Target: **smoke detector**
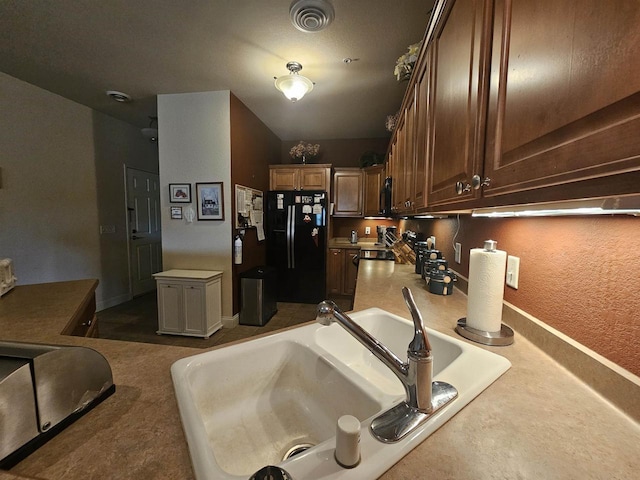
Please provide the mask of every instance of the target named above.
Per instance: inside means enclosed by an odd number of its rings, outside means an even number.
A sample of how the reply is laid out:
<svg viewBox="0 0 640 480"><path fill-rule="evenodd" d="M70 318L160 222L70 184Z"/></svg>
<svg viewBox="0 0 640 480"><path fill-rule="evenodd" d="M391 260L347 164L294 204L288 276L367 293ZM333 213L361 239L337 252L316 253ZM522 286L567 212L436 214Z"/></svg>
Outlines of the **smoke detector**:
<svg viewBox="0 0 640 480"><path fill-rule="evenodd" d="M308 33L314 33L322 30L328 26L334 20L334 9L330 2L326 0L294 0L290 7L290 15L293 25L300 31Z"/></svg>

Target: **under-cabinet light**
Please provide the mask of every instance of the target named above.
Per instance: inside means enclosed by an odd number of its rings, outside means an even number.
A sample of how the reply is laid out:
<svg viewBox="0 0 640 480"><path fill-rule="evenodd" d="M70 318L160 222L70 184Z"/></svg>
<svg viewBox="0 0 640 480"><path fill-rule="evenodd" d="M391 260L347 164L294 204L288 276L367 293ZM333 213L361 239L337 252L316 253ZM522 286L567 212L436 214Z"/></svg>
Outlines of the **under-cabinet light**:
<svg viewBox="0 0 640 480"><path fill-rule="evenodd" d="M476 209L471 212L473 217L501 218L522 217L559 216L615 215L625 215L640 216L640 195L624 197L614 197L586 200L580 200L563 202L497 207Z"/></svg>

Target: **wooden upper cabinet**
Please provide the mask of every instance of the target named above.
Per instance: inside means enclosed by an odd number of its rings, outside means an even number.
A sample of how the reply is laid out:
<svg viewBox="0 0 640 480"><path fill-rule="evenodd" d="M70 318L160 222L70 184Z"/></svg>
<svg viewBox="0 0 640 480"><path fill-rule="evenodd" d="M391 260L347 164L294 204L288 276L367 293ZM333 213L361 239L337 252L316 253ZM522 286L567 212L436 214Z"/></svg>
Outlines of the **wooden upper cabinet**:
<svg viewBox="0 0 640 480"><path fill-rule="evenodd" d="M412 212L414 208L414 191L415 169L415 127L416 109L415 86L410 86L409 99L405 110L404 147L404 175L401 177L404 184L403 192L404 194L404 199L403 212Z"/></svg>
<svg viewBox="0 0 640 480"><path fill-rule="evenodd" d="M595 0L495 0L489 101L484 176L490 178L490 185L482 190L485 197L528 191L531 201L546 200L544 187L556 186L553 199L578 198L584 193L576 182L592 179L598 186L585 193L600 196L618 194L624 183L602 178L610 175L640 170L640 2L633 0L606 2ZM529 200L523 194L521 200Z"/></svg>
<svg viewBox="0 0 640 480"><path fill-rule="evenodd" d="M329 191L331 175L331 164L317 164L315 165L270 165L270 190L312 190Z"/></svg>
<svg viewBox="0 0 640 480"><path fill-rule="evenodd" d="M405 115L400 115L396 129L395 136L392 144L393 166L393 172L392 177L393 181L392 194L392 209L393 213L399 213L404 211L407 198L405 191L404 175L406 158L404 149L406 132L405 119Z"/></svg>
<svg viewBox="0 0 640 480"><path fill-rule="evenodd" d="M337 217L362 217L364 214L364 174L362 170L358 168L335 168L333 178L333 200L334 206L333 215Z"/></svg>
<svg viewBox="0 0 640 480"><path fill-rule="evenodd" d="M363 168L364 176L364 216L376 216L380 215L382 206L381 203L381 195L384 179L385 170L384 165L374 165L374 166Z"/></svg>
<svg viewBox="0 0 640 480"><path fill-rule="evenodd" d="M486 109L486 86L484 82L488 63L489 43L486 34L492 0L447 0L443 5L432 39L428 46L429 68L431 72L430 87L430 120L429 133L430 177L428 193L428 205L450 204L479 196L479 190L470 189L459 196L456 192L456 183L460 182L465 187L471 184L472 175L482 172L482 163L484 126L483 113Z"/></svg>
<svg viewBox="0 0 640 480"><path fill-rule="evenodd" d="M429 135L428 134L428 117L430 110L428 101L429 87L429 72L424 62L421 69L417 71L417 79L415 95L415 105L416 105L414 138L415 142L415 165L413 177L413 202L414 212L427 206L426 200L428 164L429 159L428 154Z"/></svg>

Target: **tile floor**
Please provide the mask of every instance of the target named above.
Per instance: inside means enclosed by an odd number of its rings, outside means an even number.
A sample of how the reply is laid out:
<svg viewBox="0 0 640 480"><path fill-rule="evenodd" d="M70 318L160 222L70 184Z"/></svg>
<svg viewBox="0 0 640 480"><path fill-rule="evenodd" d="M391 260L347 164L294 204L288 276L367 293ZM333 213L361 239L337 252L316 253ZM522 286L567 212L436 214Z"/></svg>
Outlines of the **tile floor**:
<svg viewBox="0 0 640 480"><path fill-rule="evenodd" d="M316 304L286 303L279 302L277 312L265 326L253 326L239 325L234 328L223 328L216 332L208 339L175 335L160 335L156 334L158 324L156 292L154 291L124 303L97 313L100 338L137 342L200 348L207 348L247 338L264 333L271 332L287 327L303 323L315 319ZM351 308L351 299L342 297L332 299L344 310L348 312Z"/></svg>

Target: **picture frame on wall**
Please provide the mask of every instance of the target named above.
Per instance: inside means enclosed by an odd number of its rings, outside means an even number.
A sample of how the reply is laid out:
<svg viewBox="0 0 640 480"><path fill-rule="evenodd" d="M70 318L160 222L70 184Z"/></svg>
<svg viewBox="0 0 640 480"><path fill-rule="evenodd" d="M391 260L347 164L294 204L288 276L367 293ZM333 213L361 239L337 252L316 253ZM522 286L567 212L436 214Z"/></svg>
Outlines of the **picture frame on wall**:
<svg viewBox="0 0 640 480"><path fill-rule="evenodd" d="M170 198L170 203L191 203L191 184L177 183L169 184Z"/></svg>
<svg viewBox="0 0 640 480"><path fill-rule="evenodd" d="M223 182L209 182L207 183L196 183L197 211L198 220L224 220L224 203Z"/></svg>
<svg viewBox="0 0 640 480"><path fill-rule="evenodd" d="M178 206L171 206L171 219L181 219L183 218L182 207Z"/></svg>

